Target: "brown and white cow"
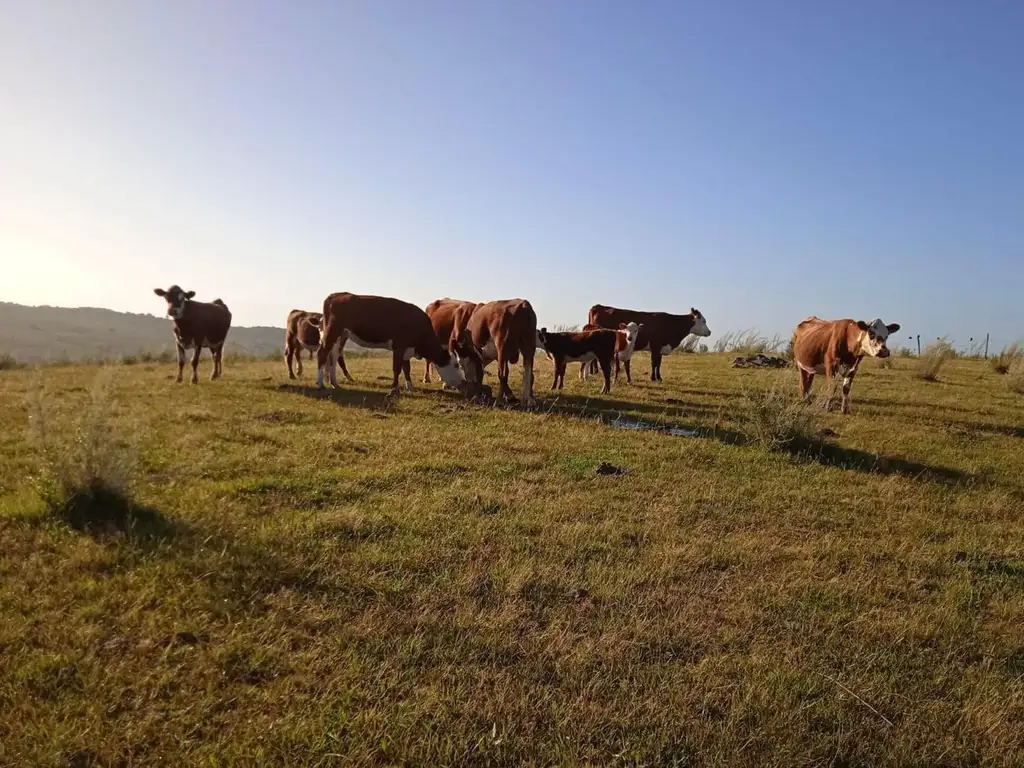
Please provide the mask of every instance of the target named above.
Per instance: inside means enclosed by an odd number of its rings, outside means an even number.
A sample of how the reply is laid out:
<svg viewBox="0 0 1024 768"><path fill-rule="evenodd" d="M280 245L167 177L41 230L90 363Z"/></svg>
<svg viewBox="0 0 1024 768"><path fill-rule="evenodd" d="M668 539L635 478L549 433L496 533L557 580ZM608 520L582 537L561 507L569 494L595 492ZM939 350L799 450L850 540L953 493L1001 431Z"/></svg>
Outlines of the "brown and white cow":
<svg viewBox="0 0 1024 768"><path fill-rule="evenodd" d="M516 398L508 384L510 365L518 363L521 355L523 364L522 400L529 405L534 404L533 374L535 353L538 346L538 339L536 315L529 301L522 299L511 299L490 302L476 305L466 319L467 306L456 311L453 339L461 339L463 327L469 331L469 338L478 351L484 367L495 359L498 363L499 392L497 398L515 402Z"/></svg>
<svg viewBox="0 0 1024 768"><path fill-rule="evenodd" d="M598 364L604 376L604 384L600 394L609 394L611 387L611 371L617 345L621 331L598 328L567 332L549 332L545 327L538 330L537 339L539 344L553 361L555 368L552 389L563 389L566 367L569 362L580 362L583 367L593 362Z"/></svg>
<svg viewBox="0 0 1024 768"><path fill-rule="evenodd" d="M177 285L173 285L168 289L154 289L155 294L164 298L167 303L167 315L173 319L173 330L178 354L178 372L176 381L182 383L186 349L192 349L192 384L198 383L197 369L202 347L209 348L214 358L214 368L211 379L218 379L222 374L222 362L223 348L231 323L231 314L224 302L219 298L209 303L192 301L195 291L185 291Z"/></svg>
<svg viewBox="0 0 1024 768"><path fill-rule="evenodd" d="M886 325L880 318L869 323L847 319L828 321L812 315L797 326L793 336L793 358L800 371L800 394L808 399L815 374L823 374L826 378L825 410L830 407L832 396L831 386L833 377L843 376L843 392L842 413L849 413L852 383L862 360L866 356L886 358L890 353L886 345L888 336L899 330L901 326L895 323Z"/></svg>
<svg viewBox="0 0 1024 768"><path fill-rule="evenodd" d="M661 358L679 347L685 337L691 334L703 337L711 336L705 319L699 310L692 308L689 314L680 315L663 312L650 312L622 309L601 305L595 305L590 308L588 316L588 324L612 329L620 328L620 324L634 322L642 326L633 351L649 350L651 355L651 381L661 381ZM629 360L623 362L627 375L627 380L631 381Z"/></svg>
<svg viewBox="0 0 1024 768"><path fill-rule="evenodd" d="M620 324L620 328L616 332L616 345L614 358L615 366L615 380L617 383L621 364L626 364L627 376L627 383L631 384L628 365L634 351L636 342L641 326L635 322ZM581 363L579 377L582 381L586 379L591 363ZM583 327L583 331L600 329L598 325L588 324Z"/></svg>
<svg viewBox="0 0 1024 768"><path fill-rule="evenodd" d="M482 365L472 345L457 344L457 354L453 355L438 342L429 318L419 307L394 298L360 295L342 292L329 295L325 300L318 358L318 387L324 387L324 376L329 373L331 385L338 388L334 367L328 365L333 354L340 359L344 343L349 339L366 348L387 349L393 351L393 395L399 392L399 374L404 373L408 390L412 390L409 360L415 356L432 362L444 382L468 394L475 394L481 383Z"/></svg>
<svg viewBox="0 0 1024 768"><path fill-rule="evenodd" d="M309 352L310 358L319 349L320 331L322 319L322 313L294 309L288 314L286 324L286 337L284 351L290 379L295 379L296 375L293 371L293 358L297 364L297 372L298 376L303 376L302 354L304 350ZM333 362L339 364L345 378L350 382L354 381L347 369L343 355Z"/></svg>
<svg viewBox="0 0 1024 768"><path fill-rule="evenodd" d="M468 319L472 312L478 305L478 303L444 297L430 303L425 309L440 344L452 351L451 344L452 338L458 336L452 333L458 323L460 329L465 329L468 324ZM431 362L427 361L424 369L423 383L430 383Z"/></svg>

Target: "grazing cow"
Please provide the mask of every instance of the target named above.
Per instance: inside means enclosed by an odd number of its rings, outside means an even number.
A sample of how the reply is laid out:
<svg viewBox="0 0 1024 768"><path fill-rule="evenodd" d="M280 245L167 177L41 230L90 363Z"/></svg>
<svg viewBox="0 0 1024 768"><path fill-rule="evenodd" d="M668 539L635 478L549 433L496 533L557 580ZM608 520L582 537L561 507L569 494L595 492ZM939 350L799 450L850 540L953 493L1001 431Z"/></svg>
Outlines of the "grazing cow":
<svg viewBox="0 0 1024 768"><path fill-rule="evenodd" d="M619 334L624 332L601 328L570 332L550 332L545 328L541 328L537 335L538 342L553 360L555 368L554 380L551 388L561 390L564 385L564 378L567 362L581 362L583 367L592 362L598 363L604 376L604 385L600 394L609 394L611 386L611 369L616 350Z"/></svg>
<svg viewBox="0 0 1024 768"><path fill-rule="evenodd" d="M460 330L465 328L468 323L468 318L478 304L446 297L430 303L425 309L440 344L452 351L451 340L459 335L453 335L457 320L461 320ZM423 383L431 383L430 375L431 363L427 360L424 372Z"/></svg>
<svg viewBox="0 0 1024 768"><path fill-rule="evenodd" d="M651 355L651 381L661 381L661 367L662 357L679 347L685 337L691 334L703 337L711 336L705 319L698 309L692 308L689 314L679 315L662 312L648 312L623 309L600 305L594 305L589 309L588 324L611 329L619 328L622 323L636 322L642 326L633 351L649 350ZM627 381L631 381L629 359L624 364L627 375Z"/></svg>
<svg viewBox="0 0 1024 768"><path fill-rule="evenodd" d="M628 365L634 351L639 332L642 326L632 322L627 324L622 323L616 333L616 345L614 358L615 364L615 381L618 381L620 370L620 364L625 363L627 372L627 383L631 384ZM588 368L593 363L581 363L579 378L586 380ZM586 324L583 329L584 331L600 329L598 325Z"/></svg>
<svg viewBox="0 0 1024 768"><path fill-rule="evenodd" d="M320 332L322 317L321 313L311 312L295 309L288 314L286 325L286 338L284 351L290 379L295 379L296 375L293 371L293 357L297 364L297 372L298 376L303 376L302 351L306 349L311 357L319 349ZM343 374L348 381L354 381L347 370L343 355L335 363L340 365Z"/></svg>
<svg viewBox="0 0 1024 768"><path fill-rule="evenodd" d="M825 410L829 409L832 397L831 386L833 378L838 375L843 376L843 392L842 413L849 413L852 382L863 358L867 356L885 358L890 354L886 344L888 336L902 327L896 323L887 325L878 318L869 323L847 319L827 321L812 315L797 326L793 336L793 358L800 370L800 394L808 399L815 374L823 374L826 378Z"/></svg>
<svg viewBox="0 0 1024 768"><path fill-rule="evenodd" d="M318 387L322 388L332 354L340 358L344 343L350 338L362 347L393 350L393 395L399 392L399 374L404 373L408 390L412 390L409 360L413 357L426 359L433 363L442 380L451 386L469 394L475 394L482 381L482 364L472 345L457 342L455 356L447 351L438 341L428 316L419 307L393 298L359 295L343 292L329 295L324 301L322 326L318 356ZM329 367L331 386L338 388L334 366Z"/></svg>
<svg viewBox="0 0 1024 768"><path fill-rule="evenodd" d="M209 347L214 358L214 368L211 379L218 379L222 373L222 362L223 346L231 324L231 314L224 302L219 298L209 303L192 301L195 291L185 291L176 284L167 289L154 289L155 294L167 300L167 315L173 319L174 333L178 358L177 382L182 383L186 349L193 349L191 362L192 368L191 384L198 383L197 370L202 347Z"/></svg>
<svg viewBox="0 0 1024 768"><path fill-rule="evenodd" d="M467 319L468 307L462 307L456 314L453 338L459 338L463 329L463 321L473 344L479 352L484 366L496 359L498 363L499 393L497 398L517 402L508 384L510 365L517 363L521 354L523 363L523 377L522 400L529 405L534 404L533 379L534 358L538 343L536 315L529 301L522 299L509 299L490 302L476 305Z"/></svg>

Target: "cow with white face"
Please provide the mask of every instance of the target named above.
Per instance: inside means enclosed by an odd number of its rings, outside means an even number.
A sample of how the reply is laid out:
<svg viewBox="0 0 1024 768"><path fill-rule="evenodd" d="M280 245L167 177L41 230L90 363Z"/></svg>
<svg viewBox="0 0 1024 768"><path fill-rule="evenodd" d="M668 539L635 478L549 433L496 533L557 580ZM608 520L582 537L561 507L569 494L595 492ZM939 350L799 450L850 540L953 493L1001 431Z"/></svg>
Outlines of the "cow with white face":
<svg viewBox="0 0 1024 768"><path fill-rule="evenodd" d="M617 332L614 360L615 366L615 381L618 381L621 365L625 364L627 371L627 383L632 384L628 366L636 347L636 343L643 325L635 322L621 323ZM591 371L593 364L581 363L579 378L585 380ZM595 330L601 327L593 324L587 324L583 327L583 331Z"/></svg>
<svg viewBox="0 0 1024 768"><path fill-rule="evenodd" d="M800 392L803 397L809 397L815 374L825 376L827 385L824 408L829 409L831 401L831 381L836 376L843 376L843 392L842 413L849 414L852 382L864 357L887 358L890 353L886 345L888 337L900 329L900 324L886 324L879 318L869 322L847 319L828 321L812 315L796 327L793 338L793 358L800 371Z"/></svg>
<svg viewBox="0 0 1024 768"><path fill-rule="evenodd" d="M173 285L168 289L154 289L155 294L166 299L167 305L167 314L174 322L174 333L178 359L177 382L182 382L186 350L192 349L192 372L191 383L198 383L197 367L202 347L209 348L214 358L213 380L222 375L222 360L223 346L231 324L231 314L224 302L218 298L209 303L193 301L195 291L184 291L179 285Z"/></svg>

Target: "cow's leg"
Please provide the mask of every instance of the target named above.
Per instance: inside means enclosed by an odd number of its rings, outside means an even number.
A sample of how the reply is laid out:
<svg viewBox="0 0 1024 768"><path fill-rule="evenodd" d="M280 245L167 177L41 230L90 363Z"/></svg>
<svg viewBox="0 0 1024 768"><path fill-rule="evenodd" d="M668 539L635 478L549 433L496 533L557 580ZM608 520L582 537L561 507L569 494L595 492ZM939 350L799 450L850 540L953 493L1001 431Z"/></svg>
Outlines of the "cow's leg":
<svg viewBox="0 0 1024 768"><path fill-rule="evenodd" d="M347 334L342 340L336 354L333 367L340 366L342 372L345 379L350 383L354 383L354 378L349 374L343 354L343 349L347 340Z"/></svg>
<svg viewBox="0 0 1024 768"><path fill-rule="evenodd" d="M176 345L178 362L178 370L176 380L177 384L183 382L183 370L185 363L185 348L179 343Z"/></svg>
<svg viewBox="0 0 1024 768"><path fill-rule="evenodd" d="M651 350L651 381L661 381L660 369L662 358L661 350L657 348L656 349L652 343Z"/></svg>
<svg viewBox="0 0 1024 768"><path fill-rule="evenodd" d="M317 352L317 387L323 389L325 385L325 377L329 375L332 386L337 387L337 382L335 368L335 354L334 347L338 340L338 337L330 326L325 326L321 338L321 342ZM323 322L327 323L326 316Z"/></svg>
<svg viewBox="0 0 1024 768"><path fill-rule="evenodd" d="M560 374L563 366L560 358L556 357L554 360L554 376L551 390L555 390L560 388L559 384L560 382Z"/></svg>
<svg viewBox="0 0 1024 768"><path fill-rule="evenodd" d="M192 369L191 384L198 384L198 366L202 348L201 344L197 342L193 349L191 364Z"/></svg>
<svg viewBox="0 0 1024 768"><path fill-rule="evenodd" d="M219 378L222 374L222 365L223 343L222 344L211 350L214 358L214 370L211 379L214 380Z"/></svg>
<svg viewBox="0 0 1024 768"><path fill-rule="evenodd" d="M586 380L588 363L581 363L579 371L579 380L584 381Z"/></svg>
<svg viewBox="0 0 1024 768"><path fill-rule="evenodd" d="M614 379L617 384L620 373L620 367L621 363L617 354L614 357L615 366L614 371Z"/></svg>
<svg viewBox="0 0 1024 768"><path fill-rule="evenodd" d="M422 382L425 384L431 384L430 370L431 372L431 365L430 361L426 361Z"/></svg>
<svg viewBox="0 0 1024 768"><path fill-rule="evenodd" d="M297 375L301 377L303 374L303 366L302 357L303 347L297 345L295 356L297 367Z"/></svg>
<svg viewBox="0 0 1024 768"><path fill-rule="evenodd" d="M535 353L536 349L535 344L531 343L521 349L523 368L523 392L522 396L524 403L531 406L535 403L533 375ZM564 381L565 364L563 362L562 379Z"/></svg>
<svg viewBox="0 0 1024 768"><path fill-rule="evenodd" d="M413 384L411 378L411 360L403 360L403 373L406 383L406 389L409 391L413 391Z"/></svg>
<svg viewBox="0 0 1024 768"><path fill-rule="evenodd" d="M287 339L285 347L285 358L290 379L295 379L296 377L293 368L293 357L295 357L296 352L295 348L290 339ZM299 349L298 355L300 359L299 364L301 367L301 349Z"/></svg>
<svg viewBox="0 0 1024 768"><path fill-rule="evenodd" d="M404 349L395 349L393 352L393 379L391 393L393 395L398 395L400 391L399 386L399 378L403 370L405 364L404 357Z"/></svg>
<svg viewBox="0 0 1024 768"><path fill-rule="evenodd" d="M810 398L811 394L811 390L814 378L814 374L808 372L801 368L800 371L800 396L806 400Z"/></svg>
<svg viewBox="0 0 1024 768"><path fill-rule="evenodd" d="M835 383L835 361L826 357L825 364L825 377L824 410L828 412L831 408L831 404L833 392L833 388Z"/></svg>
<svg viewBox="0 0 1024 768"><path fill-rule="evenodd" d="M604 379L604 385L601 394L606 394L610 393L611 385L611 360L603 357L599 362L601 367Z"/></svg>
<svg viewBox="0 0 1024 768"><path fill-rule="evenodd" d="M855 362L846 373L843 380L843 387L842 414L849 414L850 408L852 383L857 373L860 362L863 358L857 358Z"/></svg>
<svg viewBox="0 0 1024 768"><path fill-rule="evenodd" d="M628 385L631 385L631 361L628 359L623 362L623 366L625 370L627 382Z"/></svg>

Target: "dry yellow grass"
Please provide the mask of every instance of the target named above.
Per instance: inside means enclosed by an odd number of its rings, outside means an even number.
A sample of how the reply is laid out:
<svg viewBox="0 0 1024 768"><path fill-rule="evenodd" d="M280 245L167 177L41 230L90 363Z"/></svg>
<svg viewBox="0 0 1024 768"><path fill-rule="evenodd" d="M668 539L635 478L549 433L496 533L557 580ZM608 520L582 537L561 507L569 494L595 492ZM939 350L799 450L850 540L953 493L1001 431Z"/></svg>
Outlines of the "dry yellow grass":
<svg viewBox="0 0 1024 768"><path fill-rule="evenodd" d="M77 526L46 510L32 479L42 465L27 424L36 372L7 371L0 378L0 765L467 764L552 765L1020 765L1024 760L1024 546L1021 401L984 362L948 361L938 383L920 383L905 360L888 370L867 363L855 382L852 416L821 414L822 425L835 433L815 458L763 450L743 440L744 392L783 381L796 388L794 371L736 371L722 355L674 355L665 360L663 385L641 381L600 398L597 382L568 378L563 397L549 397L550 364L541 357L537 412L482 408L432 389L388 399L388 361L365 357L349 364L358 383L326 398L287 381L283 363L233 363L219 382L177 387L167 365L118 366L110 383L109 435L135 448L131 525ZM97 368L46 369L44 401L53 423L73 428L91 399ZM618 416L699 429L699 437L615 429L604 423ZM622 475L597 475L600 461L626 470ZM642 354L634 366L639 381L648 362Z"/></svg>

